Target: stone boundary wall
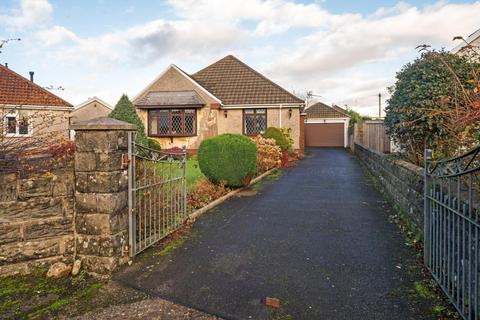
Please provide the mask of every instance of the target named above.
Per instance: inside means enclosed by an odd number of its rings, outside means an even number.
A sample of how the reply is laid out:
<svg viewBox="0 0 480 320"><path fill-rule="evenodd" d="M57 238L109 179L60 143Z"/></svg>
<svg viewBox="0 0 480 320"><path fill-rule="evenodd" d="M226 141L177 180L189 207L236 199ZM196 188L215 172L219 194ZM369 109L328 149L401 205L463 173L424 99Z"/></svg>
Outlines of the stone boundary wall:
<svg viewBox="0 0 480 320"><path fill-rule="evenodd" d="M26 274L38 267L48 267L58 261L70 264L76 259L81 259L83 268L91 273L108 274L129 259L128 234L128 162L125 158L128 154L129 134L135 131L135 125L108 118L98 118L88 121L75 123L70 129L76 130L75 151L74 160L69 162L62 168L43 173L37 173L22 177L15 173L0 173L0 277L18 274Z"/></svg>
<svg viewBox="0 0 480 320"><path fill-rule="evenodd" d="M373 175L377 177L388 195L401 209L405 214L407 219L412 222L419 231L423 232L423 191L424 187L423 168L402 160L394 159L391 155L383 154L373 150L369 149L362 145L354 143L354 153L366 166Z"/></svg>
<svg viewBox="0 0 480 320"><path fill-rule="evenodd" d="M15 173L0 173L0 276L30 273L33 268L40 267L46 267L58 261L71 262L74 253L73 236L74 202L73 198L74 190L74 175L73 162L67 164L64 168L52 170L44 173L30 173L24 178Z"/></svg>

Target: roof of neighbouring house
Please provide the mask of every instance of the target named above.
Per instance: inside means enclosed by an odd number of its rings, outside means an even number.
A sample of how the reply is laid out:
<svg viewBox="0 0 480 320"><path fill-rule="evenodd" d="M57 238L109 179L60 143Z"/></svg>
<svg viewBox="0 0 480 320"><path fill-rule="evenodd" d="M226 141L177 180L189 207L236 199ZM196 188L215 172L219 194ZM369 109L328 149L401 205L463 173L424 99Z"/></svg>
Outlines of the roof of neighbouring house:
<svg viewBox="0 0 480 320"><path fill-rule="evenodd" d="M103 106L104 106L109 109L112 109L113 111L113 107L109 104L106 102L95 96L93 97L87 99L87 100L80 104L75 106L75 111L76 111L83 108L87 106L91 103L94 102L98 103Z"/></svg>
<svg viewBox="0 0 480 320"><path fill-rule="evenodd" d="M69 107L73 107L73 105L31 81L23 77L17 73L2 65L0 65L0 104L7 105L13 105L20 106L24 105L35 106L46 106Z"/></svg>
<svg viewBox="0 0 480 320"><path fill-rule="evenodd" d="M205 104L203 100L196 92L192 90L193 91L151 91L136 103L136 106L140 108L142 107L161 106L201 106Z"/></svg>
<svg viewBox="0 0 480 320"><path fill-rule="evenodd" d="M228 55L220 60L191 75L194 80L216 97L221 100L224 105L257 105L280 104L301 104L305 102L273 82L232 55Z"/></svg>
<svg viewBox="0 0 480 320"><path fill-rule="evenodd" d="M475 41L475 40L480 38L480 29L478 29L468 37L465 41L461 43L451 50L451 52L455 54L462 50L463 48Z"/></svg>
<svg viewBox="0 0 480 320"><path fill-rule="evenodd" d="M307 118L349 118L349 117L343 109L337 106L330 106L325 104L321 102L318 102L308 107L304 110L307 115Z"/></svg>

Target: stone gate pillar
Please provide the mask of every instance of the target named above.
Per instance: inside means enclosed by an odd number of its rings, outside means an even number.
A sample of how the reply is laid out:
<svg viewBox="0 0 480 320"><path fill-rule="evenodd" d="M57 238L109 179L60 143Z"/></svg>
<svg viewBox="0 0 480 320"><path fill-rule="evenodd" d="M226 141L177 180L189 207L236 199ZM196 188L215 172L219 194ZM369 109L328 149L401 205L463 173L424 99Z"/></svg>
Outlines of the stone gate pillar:
<svg viewBox="0 0 480 320"><path fill-rule="evenodd" d="M109 273L128 260L129 255L128 244L128 168L123 162L128 150L128 133L135 130L135 126L125 122L105 117L76 123L70 126L75 132L75 230L77 259L81 259L83 267L90 272L101 274Z"/></svg>

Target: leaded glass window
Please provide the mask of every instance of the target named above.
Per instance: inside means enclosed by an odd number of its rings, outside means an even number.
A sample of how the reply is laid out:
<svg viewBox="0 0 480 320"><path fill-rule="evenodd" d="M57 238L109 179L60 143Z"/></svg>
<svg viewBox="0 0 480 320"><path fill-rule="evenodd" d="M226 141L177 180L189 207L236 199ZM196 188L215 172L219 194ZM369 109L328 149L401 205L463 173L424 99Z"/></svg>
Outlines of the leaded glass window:
<svg viewBox="0 0 480 320"><path fill-rule="evenodd" d="M196 109L157 109L148 111L148 117L149 129L148 127L149 136L192 136L196 135Z"/></svg>
<svg viewBox="0 0 480 320"><path fill-rule="evenodd" d="M264 133L267 127L267 114L266 109L244 109L244 133L247 135L258 135Z"/></svg>

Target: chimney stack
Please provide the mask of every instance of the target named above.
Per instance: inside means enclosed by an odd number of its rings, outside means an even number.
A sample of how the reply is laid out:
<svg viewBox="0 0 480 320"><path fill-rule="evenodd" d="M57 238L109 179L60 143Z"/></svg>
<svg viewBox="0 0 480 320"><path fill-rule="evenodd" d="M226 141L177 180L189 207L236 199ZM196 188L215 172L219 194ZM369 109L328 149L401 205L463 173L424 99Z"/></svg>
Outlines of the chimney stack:
<svg viewBox="0 0 480 320"><path fill-rule="evenodd" d="M32 71L29 72L30 76L30 81L33 82L34 82L34 72Z"/></svg>
<svg viewBox="0 0 480 320"><path fill-rule="evenodd" d="M5 66L8 70L8 63L5 62Z"/></svg>

